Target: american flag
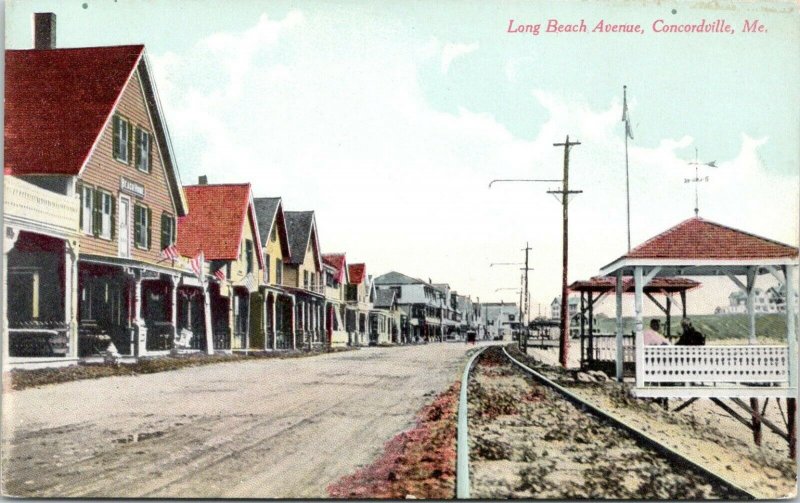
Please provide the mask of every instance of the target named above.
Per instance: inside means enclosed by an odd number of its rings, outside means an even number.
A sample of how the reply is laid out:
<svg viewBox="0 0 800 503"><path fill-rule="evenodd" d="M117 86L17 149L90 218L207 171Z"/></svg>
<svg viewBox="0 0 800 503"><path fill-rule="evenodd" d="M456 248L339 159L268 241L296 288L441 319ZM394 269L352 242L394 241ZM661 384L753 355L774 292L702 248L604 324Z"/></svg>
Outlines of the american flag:
<svg viewBox="0 0 800 503"><path fill-rule="evenodd" d="M200 251L197 256L196 256L190 261L190 265L193 271L198 278L202 281L203 279L203 273L204 255L203 251Z"/></svg>
<svg viewBox="0 0 800 503"><path fill-rule="evenodd" d="M221 269L218 269L214 274L216 278L220 281L224 281L226 278L225 272Z"/></svg>
<svg viewBox="0 0 800 503"><path fill-rule="evenodd" d="M161 252L161 256L164 258L168 258L173 260L177 260L180 256L180 254L176 246L173 244L165 248Z"/></svg>

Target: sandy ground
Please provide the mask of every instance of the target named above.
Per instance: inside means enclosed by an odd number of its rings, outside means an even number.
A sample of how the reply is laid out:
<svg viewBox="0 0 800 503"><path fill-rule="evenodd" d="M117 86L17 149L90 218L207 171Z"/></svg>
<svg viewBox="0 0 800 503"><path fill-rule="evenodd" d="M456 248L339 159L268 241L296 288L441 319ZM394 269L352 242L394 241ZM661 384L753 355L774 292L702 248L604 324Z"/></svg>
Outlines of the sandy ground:
<svg viewBox="0 0 800 503"><path fill-rule="evenodd" d="M675 464L654 451L643 447L625 434L581 410L550 389L526 378L498 352L494 356L484 353L473 375L470 387L470 444L472 495L477 498L572 499L701 499L727 497L728 493L702 475Z"/></svg>
<svg viewBox="0 0 800 503"><path fill-rule="evenodd" d="M722 476L758 497L772 499L792 496L797 493L797 465L788 459L788 443L766 427L762 427L762 443L760 447L754 445L751 431L708 399L699 399L680 412L672 411L685 400L669 399L669 412L645 400L621 399L624 394L619 385L611 382L595 386L563 380L558 382L584 398L681 453L696 462ZM785 403L782 399L783 418L775 400L771 398L763 416L784 429ZM528 354L538 360L549 365L557 365L557 350L528 349ZM746 417L746 413L728 400L723 400L732 408ZM577 368L577 358L570 357L571 367Z"/></svg>
<svg viewBox="0 0 800 503"><path fill-rule="evenodd" d="M147 375L80 381L3 394L3 478L5 495L57 497L207 497L295 498L326 497L325 486L374 459L393 435L412 426L417 410L457 379L465 362L465 345L440 343L421 346L374 348L301 359L271 360L220 364Z"/></svg>

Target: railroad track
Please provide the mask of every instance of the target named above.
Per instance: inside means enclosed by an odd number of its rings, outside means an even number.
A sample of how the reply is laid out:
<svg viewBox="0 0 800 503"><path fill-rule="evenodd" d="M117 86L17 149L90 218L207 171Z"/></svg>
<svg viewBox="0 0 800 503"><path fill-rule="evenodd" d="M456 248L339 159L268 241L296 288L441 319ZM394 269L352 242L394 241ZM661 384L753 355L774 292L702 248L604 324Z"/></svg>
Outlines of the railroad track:
<svg viewBox="0 0 800 503"><path fill-rule="evenodd" d="M628 497L670 499L708 497L731 499L755 499L753 495L660 442L586 401L514 358L503 348L496 346L481 349L471 357L462 377L458 422L456 490L458 498L540 497L549 499L595 497L623 498ZM518 482L510 484L506 495L503 487L491 486L491 492L476 491L471 483L468 420L468 403L474 401L473 421L482 421L480 430L473 436L478 464L501 459L503 470L519 468ZM565 472L554 478L564 483L549 483L549 477L560 470ZM502 415L502 422L493 424L493 414ZM480 368L479 376L474 375L473 368ZM476 396L468 396L468 390Z"/></svg>

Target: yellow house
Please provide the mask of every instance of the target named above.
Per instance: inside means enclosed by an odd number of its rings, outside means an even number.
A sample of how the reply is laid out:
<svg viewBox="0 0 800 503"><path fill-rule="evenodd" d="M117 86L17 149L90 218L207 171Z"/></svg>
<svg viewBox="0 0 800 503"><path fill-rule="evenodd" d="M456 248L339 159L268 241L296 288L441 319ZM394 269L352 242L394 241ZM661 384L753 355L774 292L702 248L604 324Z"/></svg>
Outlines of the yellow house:
<svg viewBox="0 0 800 503"><path fill-rule="evenodd" d="M276 350L296 348L294 324L295 295L283 287L285 265L291 256L285 216L280 197L272 198L255 198L254 203L260 237L264 250L264 267L258 295L254 299L251 319L252 335L250 347L254 349Z"/></svg>
<svg viewBox="0 0 800 503"><path fill-rule="evenodd" d="M316 347L329 343L325 339L324 292L323 269L314 213L313 211L286 211L285 216L290 246L291 255L284 268L283 285L296 297L295 310L295 328L296 344L309 348Z"/></svg>

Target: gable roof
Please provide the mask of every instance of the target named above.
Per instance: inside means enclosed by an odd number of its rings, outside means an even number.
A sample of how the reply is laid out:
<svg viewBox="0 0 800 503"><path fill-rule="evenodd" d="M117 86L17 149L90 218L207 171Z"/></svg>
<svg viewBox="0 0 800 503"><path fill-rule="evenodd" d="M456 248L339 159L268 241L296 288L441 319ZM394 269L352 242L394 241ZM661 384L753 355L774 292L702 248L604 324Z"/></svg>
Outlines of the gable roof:
<svg viewBox="0 0 800 503"><path fill-rule="evenodd" d="M348 264L348 270L349 280L350 284L359 284L363 282L366 277L366 265L363 263L359 263L355 264Z"/></svg>
<svg viewBox="0 0 800 503"><path fill-rule="evenodd" d="M282 199L279 197L268 198L265 197L261 198L254 198L253 202L257 220L261 243L266 246L271 234L273 226L277 225L280 235L282 252L285 260L291 258L291 253L284 212L282 206Z"/></svg>
<svg viewBox="0 0 800 503"><path fill-rule="evenodd" d="M318 239L316 232L314 211L286 211L284 214L286 222L289 245L290 245L290 260L286 262L293 265L302 264L305 260L306 253L313 236L315 243L315 262L318 268L322 268Z"/></svg>
<svg viewBox="0 0 800 503"><path fill-rule="evenodd" d="M395 271L391 271L375 278L373 282L379 285L392 285L415 284L426 284L428 283L420 279L411 277L407 275Z"/></svg>
<svg viewBox="0 0 800 503"><path fill-rule="evenodd" d="M93 151L125 88L134 72L138 69L146 102L155 126L155 136L164 161L166 174L178 214L183 216L188 211L170 142L154 82L151 77L144 46L140 45L41 50L7 50L5 56L5 120L4 173L14 175L79 175Z"/></svg>
<svg viewBox="0 0 800 503"><path fill-rule="evenodd" d="M373 303L374 307L379 308L388 308L392 307L395 301L396 297L396 291L389 289L376 290L375 299Z"/></svg>
<svg viewBox="0 0 800 503"><path fill-rule="evenodd" d="M323 254L322 259L324 263L335 269L336 273L336 280L341 283L345 282L349 277L346 261L346 253L331 253L329 254Z"/></svg>
<svg viewBox="0 0 800 503"><path fill-rule="evenodd" d="M206 260L236 260L239 256L245 225L250 222L254 230L258 262L263 266L263 259L255 212L252 202L250 184L222 184L218 185L196 185L183 187L191 209L189 214L178 219L178 235L177 246L182 256L195 257L202 249Z"/></svg>

